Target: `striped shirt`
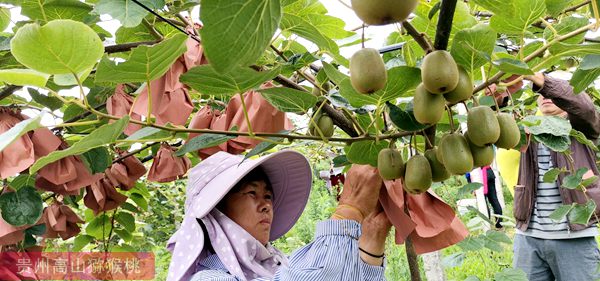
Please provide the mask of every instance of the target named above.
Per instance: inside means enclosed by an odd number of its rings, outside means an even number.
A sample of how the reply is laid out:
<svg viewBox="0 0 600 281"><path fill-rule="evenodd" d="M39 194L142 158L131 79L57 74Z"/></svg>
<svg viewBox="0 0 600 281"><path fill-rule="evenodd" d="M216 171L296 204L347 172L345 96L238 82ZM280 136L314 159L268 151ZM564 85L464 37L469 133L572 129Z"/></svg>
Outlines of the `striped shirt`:
<svg viewBox="0 0 600 281"><path fill-rule="evenodd" d="M549 216L559 207L563 204L557 181L550 183L544 182L543 178L545 173L554 167L549 150L544 144L538 144L538 185L535 204L527 231L517 231L517 233L543 239L566 239L586 237L592 237L598 234L596 227L592 226L584 230L571 232L566 217L564 217L559 221L552 220Z"/></svg>
<svg viewBox="0 0 600 281"><path fill-rule="evenodd" d="M358 249L358 238L361 234L361 225L354 220L327 220L318 223L314 241L294 252L289 259L289 267L283 267L278 270L273 278L257 278L252 281L265 281L269 280L278 281L290 280L297 281L322 281L337 280L360 281L372 281L385 280L384 272L385 266L374 266L366 264L360 259ZM238 281L241 280L229 273L216 254L214 254L201 261L198 266L203 269L192 277L191 281Z"/></svg>

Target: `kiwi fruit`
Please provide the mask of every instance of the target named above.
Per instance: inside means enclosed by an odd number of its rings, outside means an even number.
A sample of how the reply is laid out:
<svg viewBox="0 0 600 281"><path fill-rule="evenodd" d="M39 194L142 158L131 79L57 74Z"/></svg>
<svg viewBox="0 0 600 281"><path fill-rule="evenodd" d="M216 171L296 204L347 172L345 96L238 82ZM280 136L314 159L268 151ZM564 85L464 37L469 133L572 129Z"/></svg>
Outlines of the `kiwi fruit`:
<svg viewBox="0 0 600 281"><path fill-rule="evenodd" d="M448 172L457 175L463 175L473 169L473 158L467 141L462 134L452 133L445 136L438 149L441 150L444 165Z"/></svg>
<svg viewBox="0 0 600 281"><path fill-rule="evenodd" d="M424 124L435 124L441 119L444 112L445 105L445 101L442 95L435 95L428 92L425 88L423 84L420 84L415 91L413 102L413 110L415 118L419 123Z"/></svg>
<svg viewBox="0 0 600 281"><path fill-rule="evenodd" d="M352 8L358 17L365 23L369 25L384 25L392 23L404 21L416 7L419 1L417 0L352 0L351 2Z"/></svg>
<svg viewBox="0 0 600 281"><path fill-rule="evenodd" d="M487 106L476 106L469 110L467 118L467 125L470 141L474 144L481 147L495 143L499 139L500 133L500 128L498 120L493 110Z"/></svg>
<svg viewBox="0 0 600 281"><path fill-rule="evenodd" d="M467 132L463 133L465 138L469 144L469 146L473 160L474 167L482 167L490 165L494 159L494 151L493 146L489 145L484 146L480 147L476 145L471 142Z"/></svg>
<svg viewBox="0 0 600 281"><path fill-rule="evenodd" d="M428 92L435 94L442 94L447 93L455 89L459 81L459 71L457 65L449 52L442 50L437 50L426 55L421 66L421 73L422 81Z"/></svg>
<svg viewBox="0 0 600 281"><path fill-rule="evenodd" d="M414 155L407 161L406 166L404 181L404 189L409 193L414 194L418 194L426 192L430 187L432 183L432 173L431 168L429 162L425 156L421 155Z"/></svg>
<svg viewBox="0 0 600 281"><path fill-rule="evenodd" d="M473 89L473 84L469 75L461 66L458 66L459 78L457 86L451 91L445 94L444 93L444 97L448 103L453 104L469 99L472 95Z"/></svg>
<svg viewBox="0 0 600 281"><path fill-rule="evenodd" d="M378 51L372 48L364 48L354 53L350 60L349 68L351 84L356 91L365 94L370 94L385 87L387 80L387 74L383 60Z"/></svg>
<svg viewBox="0 0 600 281"><path fill-rule="evenodd" d="M324 114L319 111L313 116L314 121L323 134L324 137L328 138L332 136L333 136L334 130L335 129L333 121L328 115ZM309 135L316 136L320 137L321 136L315 126L312 122L310 122L308 131Z"/></svg>
<svg viewBox="0 0 600 281"><path fill-rule="evenodd" d="M518 145L521 137L520 131L516 122L512 115L508 113L498 113L497 117L500 129L500 135L498 139L495 144L498 147L506 149L511 149Z"/></svg>
<svg viewBox="0 0 600 281"><path fill-rule="evenodd" d="M380 151L378 155L378 159L377 166L380 176L385 180L392 180L397 179L403 176L404 168L404 162L402 158L401 154L398 150L390 148L385 148Z"/></svg>
<svg viewBox="0 0 600 281"><path fill-rule="evenodd" d="M425 151L424 155L428 160L431 168L432 174L432 178L433 182L439 182L444 180L450 177L450 174L446 169L442 163L438 160L437 155L437 148L433 148L426 151Z"/></svg>

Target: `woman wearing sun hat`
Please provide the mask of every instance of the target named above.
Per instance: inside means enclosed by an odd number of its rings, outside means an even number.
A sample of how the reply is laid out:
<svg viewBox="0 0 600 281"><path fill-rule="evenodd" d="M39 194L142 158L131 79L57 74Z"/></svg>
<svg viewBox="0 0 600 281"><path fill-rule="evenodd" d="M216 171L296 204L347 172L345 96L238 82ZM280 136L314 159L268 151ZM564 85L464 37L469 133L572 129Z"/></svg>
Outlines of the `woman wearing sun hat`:
<svg viewBox="0 0 600 281"><path fill-rule="evenodd" d="M288 232L300 216L308 200L312 181L310 166L306 158L300 153L288 149L259 158L242 161L242 157L219 151L190 170L186 194L185 215L181 226L168 242L168 247L173 253L167 280L209 280L214 281L255 280L385 280L384 275L383 255L385 240L391 225L378 203L379 191L383 183L375 169L369 166L354 165L349 171L340 202L331 219L318 223L314 241L296 251L288 258L269 243Z"/></svg>

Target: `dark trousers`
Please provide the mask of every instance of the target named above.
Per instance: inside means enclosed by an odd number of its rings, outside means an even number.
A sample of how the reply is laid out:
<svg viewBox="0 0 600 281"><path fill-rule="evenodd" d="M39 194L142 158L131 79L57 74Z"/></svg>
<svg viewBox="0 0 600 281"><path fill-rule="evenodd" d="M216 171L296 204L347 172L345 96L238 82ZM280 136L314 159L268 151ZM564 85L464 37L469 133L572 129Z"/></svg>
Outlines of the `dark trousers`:
<svg viewBox="0 0 600 281"><path fill-rule="evenodd" d="M491 205L493 210L493 213L497 215L503 215L502 208L498 199L498 198L495 186L495 182L493 180L488 182L488 192L485 196L488 206ZM492 221L492 222L496 221L495 225L497 229L502 227L501 222L502 222L502 218L496 217L492 217L490 213L490 208L488 208L488 217L490 217Z"/></svg>

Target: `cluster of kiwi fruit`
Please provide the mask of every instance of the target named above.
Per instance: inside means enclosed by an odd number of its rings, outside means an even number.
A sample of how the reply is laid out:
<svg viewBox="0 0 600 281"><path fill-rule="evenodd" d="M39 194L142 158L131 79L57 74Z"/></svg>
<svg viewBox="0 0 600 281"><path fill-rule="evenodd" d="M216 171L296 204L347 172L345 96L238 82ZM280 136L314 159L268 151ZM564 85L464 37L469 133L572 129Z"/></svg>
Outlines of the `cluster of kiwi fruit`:
<svg viewBox="0 0 600 281"><path fill-rule="evenodd" d="M468 111L467 118L467 132L463 134L453 132L445 135L440 139L439 146L428 150L422 155L414 155L404 164L399 152L394 149L385 149L380 151L378 159L378 169L383 179L390 180L404 177L404 187L407 192L417 194L427 191L433 182L443 181L452 175L463 175L476 167L483 167L491 164L494 158L494 150L492 145L506 149L511 149L518 145L520 138L520 131L514 118L508 113L495 113L489 106L475 106ZM466 100L472 96L473 86L471 79L466 71L456 64L451 55L447 51L439 50L429 54L424 58L421 68L422 82L416 89L413 102L415 119L421 124L436 124L441 118L447 103L451 105Z"/></svg>

